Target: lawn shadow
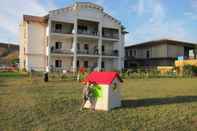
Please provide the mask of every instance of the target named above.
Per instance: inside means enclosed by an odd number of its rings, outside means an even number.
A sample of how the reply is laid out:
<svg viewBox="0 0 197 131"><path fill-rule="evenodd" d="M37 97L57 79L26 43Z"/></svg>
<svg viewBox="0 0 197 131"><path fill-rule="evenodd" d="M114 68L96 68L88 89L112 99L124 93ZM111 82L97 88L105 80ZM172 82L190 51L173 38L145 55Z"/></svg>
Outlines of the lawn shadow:
<svg viewBox="0 0 197 131"><path fill-rule="evenodd" d="M141 107L154 106L159 105L174 104L184 103L197 102L197 96L176 96L176 97L160 98L153 98L147 99L131 100L122 100L122 107L125 108L132 108Z"/></svg>

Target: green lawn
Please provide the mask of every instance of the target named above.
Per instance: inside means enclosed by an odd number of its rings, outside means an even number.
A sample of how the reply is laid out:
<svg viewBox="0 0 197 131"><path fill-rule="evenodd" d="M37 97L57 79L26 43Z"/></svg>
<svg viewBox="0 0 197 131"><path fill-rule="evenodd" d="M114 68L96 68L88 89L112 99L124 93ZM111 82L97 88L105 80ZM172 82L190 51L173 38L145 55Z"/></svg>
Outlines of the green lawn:
<svg viewBox="0 0 197 131"><path fill-rule="evenodd" d="M68 130L85 131L103 130L110 131L138 131L151 130L161 131L159 130L168 131L191 131L197 131L197 79L140 79L135 79L125 80L122 86L123 107L107 112L92 112L88 110L81 112L79 111L81 95L80 94L81 85L74 81L54 81L47 83L42 82L42 78L34 78L31 81L29 77L22 76L18 77L15 75L12 77L4 77L1 73L0 82L0 131L29 131L33 130L38 131L52 130L61 131L70 131Z"/></svg>

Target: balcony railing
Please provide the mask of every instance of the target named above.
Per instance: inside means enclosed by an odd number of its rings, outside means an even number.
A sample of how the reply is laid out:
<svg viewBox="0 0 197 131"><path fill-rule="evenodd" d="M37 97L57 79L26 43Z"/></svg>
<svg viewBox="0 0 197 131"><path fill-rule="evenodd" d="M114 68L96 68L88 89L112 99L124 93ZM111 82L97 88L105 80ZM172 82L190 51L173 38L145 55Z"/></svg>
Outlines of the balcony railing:
<svg viewBox="0 0 197 131"><path fill-rule="evenodd" d="M73 54L73 52L72 52L70 48L70 50L56 49L51 49L51 53L60 54Z"/></svg>
<svg viewBox="0 0 197 131"><path fill-rule="evenodd" d="M119 54L118 50L113 50L115 51L106 51L101 54L104 56L119 56Z"/></svg>
<svg viewBox="0 0 197 131"><path fill-rule="evenodd" d="M96 31L84 30L78 29L78 34L87 35L95 36L99 36L99 33Z"/></svg>
<svg viewBox="0 0 197 131"><path fill-rule="evenodd" d="M98 55L98 50L93 51L91 50L92 51L88 50L78 50L77 52L78 54L87 55Z"/></svg>
<svg viewBox="0 0 197 131"><path fill-rule="evenodd" d="M107 33L103 33L103 37L106 38L115 39L119 39L119 34Z"/></svg>
<svg viewBox="0 0 197 131"><path fill-rule="evenodd" d="M54 29L53 28L52 33L54 33L67 34L72 34L72 31L68 31L61 29Z"/></svg>

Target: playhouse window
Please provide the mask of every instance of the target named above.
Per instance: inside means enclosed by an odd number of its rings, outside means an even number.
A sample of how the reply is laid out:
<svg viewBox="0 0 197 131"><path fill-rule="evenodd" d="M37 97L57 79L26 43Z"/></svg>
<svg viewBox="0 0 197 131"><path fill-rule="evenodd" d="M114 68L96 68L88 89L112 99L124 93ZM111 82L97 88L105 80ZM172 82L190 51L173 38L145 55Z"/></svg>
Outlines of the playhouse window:
<svg viewBox="0 0 197 131"><path fill-rule="evenodd" d="M117 83L114 83L112 87L113 90L116 90L117 88Z"/></svg>

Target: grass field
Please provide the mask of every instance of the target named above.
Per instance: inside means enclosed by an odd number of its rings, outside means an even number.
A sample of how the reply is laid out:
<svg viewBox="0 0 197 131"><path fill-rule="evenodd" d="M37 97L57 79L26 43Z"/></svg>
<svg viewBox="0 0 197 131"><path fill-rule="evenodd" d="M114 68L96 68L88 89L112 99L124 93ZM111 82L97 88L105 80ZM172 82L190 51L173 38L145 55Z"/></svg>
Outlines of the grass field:
<svg viewBox="0 0 197 131"><path fill-rule="evenodd" d="M143 131L147 130L166 131L197 131L197 79L145 79L125 80L122 86L122 94L123 102L122 100L123 107L107 112L92 112L88 110L81 112L79 110L81 97L80 92L82 86L78 83L74 81L52 81L48 83L44 83L41 78L34 78L31 80L27 77L23 76L17 77L17 73L11 77L8 73L5 77L2 73L0 76L0 131L29 131L33 130L38 131L52 130L61 131L67 131L71 130L78 131L92 131L96 130L100 131L104 130L109 131Z"/></svg>

